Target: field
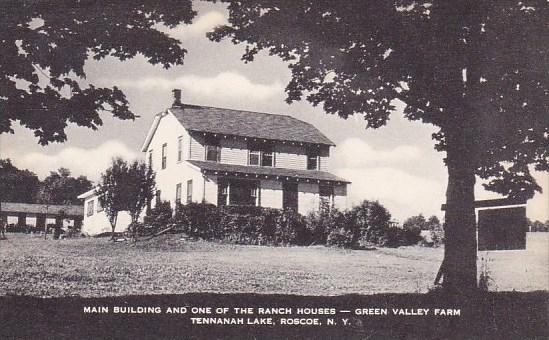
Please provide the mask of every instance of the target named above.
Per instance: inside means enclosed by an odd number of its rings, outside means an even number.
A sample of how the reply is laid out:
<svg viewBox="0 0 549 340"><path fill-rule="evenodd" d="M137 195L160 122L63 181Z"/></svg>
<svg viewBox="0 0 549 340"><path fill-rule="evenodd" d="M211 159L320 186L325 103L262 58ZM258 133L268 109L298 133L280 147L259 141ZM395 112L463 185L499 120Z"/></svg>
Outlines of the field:
<svg viewBox="0 0 549 340"><path fill-rule="evenodd" d="M62 240L42 239L38 235L10 234L7 240L0 241L0 279L1 295L23 295L56 297L69 296L93 297L162 294L181 294L194 292L317 295L324 296L352 294L399 293L424 293L431 287L443 254L443 248L406 247L369 250L345 250L320 246L304 247L276 247L242 246L181 239L180 235L167 235L133 245L122 242L113 243L104 238L87 238ZM490 278L490 289L500 291L522 291L549 290L549 233L529 233L526 250L515 251L479 252L479 269L485 265Z"/></svg>

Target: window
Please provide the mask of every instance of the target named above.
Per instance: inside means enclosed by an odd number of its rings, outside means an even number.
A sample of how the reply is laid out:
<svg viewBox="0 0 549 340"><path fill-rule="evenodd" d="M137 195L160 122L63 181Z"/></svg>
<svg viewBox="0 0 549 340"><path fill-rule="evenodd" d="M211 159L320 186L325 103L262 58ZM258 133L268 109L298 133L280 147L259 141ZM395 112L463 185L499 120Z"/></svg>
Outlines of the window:
<svg viewBox="0 0 549 340"><path fill-rule="evenodd" d="M177 161L180 162L182 161L183 155L183 136L179 136L178 138L177 145Z"/></svg>
<svg viewBox="0 0 549 340"><path fill-rule="evenodd" d="M260 159L261 161L261 152L258 150L250 150L249 153L249 165L258 166L262 165L261 164Z"/></svg>
<svg viewBox="0 0 549 340"><path fill-rule="evenodd" d="M325 184L321 184L319 187L320 205L320 209L330 209L332 205L333 201L334 189L332 185Z"/></svg>
<svg viewBox="0 0 549 340"><path fill-rule="evenodd" d="M209 161L219 162L220 160L220 155L221 151L219 146L207 145L206 146L206 160Z"/></svg>
<svg viewBox="0 0 549 340"><path fill-rule="evenodd" d="M153 164L153 150L149 150L148 157L148 162L149 168L151 168L152 170Z"/></svg>
<svg viewBox="0 0 549 340"><path fill-rule="evenodd" d="M162 146L162 169L166 169L167 163L167 145L165 142Z"/></svg>
<svg viewBox="0 0 549 340"><path fill-rule="evenodd" d="M319 157L318 150L308 150L307 155L307 170L318 170L319 168Z"/></svg>
<svg viewBox="0 0 549 340"><path fill-rule="evenodd" d="M156 193L156 205L159 205L161 202L161 190L157 190Z"/></svg>
<svg viewBox="0 0 549 340"><path fill-rule="evenodd" d="M224 179L220 179L218 183L218 194L217 205L220 206L225 206L229 203L227 201L229 193L229 185L228 181Z"/></svg>
<svg viewBox="0 0 549 340"><path fill-rule="evenodd" d="M261 164L262 166L266 166L270 167L274 166L274 158L273 151L271 147L264 149L262 153Z"/></svg>
<svg viewBox="0 0 549 340"><path fill-rule="evenodd" d="M181 196L182 184L180 183L179 182L176 186L176 196L175 200L176 204L180 204L181 202Z"/></svg>
<svg viewBox="0 0 549 340"><path fill-rule="evenodd" d="M207 137L205 141L205 150L206 154L205 156L207 161L211 161L218 162L220 161L221 152L221 148L219 144L219 139L214 137Z"/></svg>
<svg viewBox="0 0 549 340"><path fill-rule="evenodd" d="M187 203L191 203L192 202L192 198L193 184L192 180L188 180L187 183Z"/></svg>
<svg viewBox="0 0 549 340"><path fill-rule="evenodd" d="M88 200L87 207L87 216L92 216L94 213L94 200L90 200L89 202Z"/></svg>
<svg viewBox="0 0 549 340"><path fill-rule="evenodd" d="M259 206L259 196L258 183L257 181L241 180L231 180L229 183L228 193L229 201L229 205L254 206Z"/></svg>
<svg viewBox="0 0 549 340"><path fill-rule="evenodd" d="M275 161L273 149L272 145L264 145L250 144L249 147L248 165L256 166L260 166L273 167Z"/></svg>

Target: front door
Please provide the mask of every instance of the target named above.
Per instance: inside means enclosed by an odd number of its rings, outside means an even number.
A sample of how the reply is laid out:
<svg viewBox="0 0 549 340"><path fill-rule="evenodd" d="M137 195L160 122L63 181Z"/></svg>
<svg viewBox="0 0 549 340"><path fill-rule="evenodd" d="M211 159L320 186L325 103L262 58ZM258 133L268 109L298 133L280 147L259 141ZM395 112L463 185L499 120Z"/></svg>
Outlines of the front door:
<svg viewBox="0 0 549 340"><path fill-rule="evenodd" d="M283 185L283 209L286 210L292 210L297 211L298 209L298 184L296 183L288 182L284 182Z"/></svg>

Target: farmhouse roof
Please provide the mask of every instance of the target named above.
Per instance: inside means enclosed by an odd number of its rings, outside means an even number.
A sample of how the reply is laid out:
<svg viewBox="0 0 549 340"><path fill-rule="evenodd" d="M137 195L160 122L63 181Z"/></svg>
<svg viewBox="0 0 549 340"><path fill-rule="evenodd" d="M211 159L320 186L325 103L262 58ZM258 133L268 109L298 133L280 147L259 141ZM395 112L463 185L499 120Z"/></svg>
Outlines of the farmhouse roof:
<svg viewBox="0 0 549 340"><path fill-rule="evenodd" d="M204 171L216 172L232 174L236 173L238 174L277 177L297 179L305 179L317 181L325 181L346 183L350 183L350 182L328 172L315 170L299 170L283 168L270 167L248 166L237 165L220 163L208 161L204 161L188 160L188 162Z"/></svg>
<svg viewBox="0 0 549 340"><path fill-rule="evenodd" d="M191 131L265 139L269 140L331 145L336 145L314 126L308 123L287 115L274 114L194 105L182 104L168 109L186 129ZM156 116L151 130L141 150L146 150L164 112Z"/></svg>
<svg viewBox="0 0 549 340"><path fill-rule="evenodd" d="M56 215L63 211L66 215L75 216L84 216L84 207L80 205L57 205L35 204L23 203L5 202L1 202L1 211L4 212L16 214L16 213L37 214L41 214Z"/></svg>

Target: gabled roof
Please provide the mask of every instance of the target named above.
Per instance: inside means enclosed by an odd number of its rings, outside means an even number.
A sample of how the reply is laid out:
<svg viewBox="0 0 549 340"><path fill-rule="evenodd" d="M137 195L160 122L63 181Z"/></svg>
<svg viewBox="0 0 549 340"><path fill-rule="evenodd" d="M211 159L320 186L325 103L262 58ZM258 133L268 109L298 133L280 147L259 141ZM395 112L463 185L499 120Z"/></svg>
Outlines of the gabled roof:
<svg viewBox="0 0 549 340"><path fill-rule="evenodd" d="M95 187L83 193L76 197L79 199L85 199L91 196L93 196L97 194L98 187Z"/></svg>
<svg viewBox="0 0 549 340"><path fill-rule="evenodd" d="M184 104L168 109L188 131L193 131L238 136L264 139L278 141L284 141L330 145L336 145L311 124L286 115L281 115L203 106ZM157 115L147 138L142 148L145 152L160 120L165 113Z"/></svg>
<svg viewBox="0 0 549 340"><path fill-rule="evenodd" d="M21 203L5 202L1 202L1 211L4 212L14 213L41 214L56 215L63 211L66 215L75 216L84 216L84 207L80 205L55 205L37 204Z"/></svg>
<svg viewBox="0 0 549 340"><path fill-rule="evenodd" d="M306 179L318 181L325 181L347 183L351 182L325 171L309 170L299 170L283 168L252 166L246 166L220 163L208 161L204 161L188 160L189 163L203 170L222 173L225 172L232 174L236 173L243 174L285 178L286 177L293 179Z"/></svg>

